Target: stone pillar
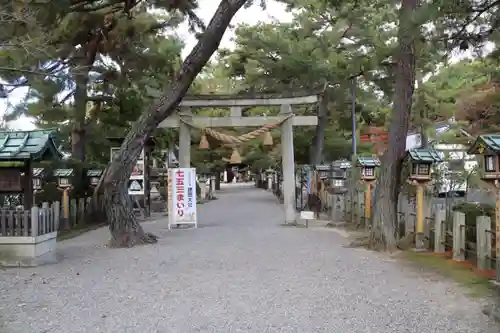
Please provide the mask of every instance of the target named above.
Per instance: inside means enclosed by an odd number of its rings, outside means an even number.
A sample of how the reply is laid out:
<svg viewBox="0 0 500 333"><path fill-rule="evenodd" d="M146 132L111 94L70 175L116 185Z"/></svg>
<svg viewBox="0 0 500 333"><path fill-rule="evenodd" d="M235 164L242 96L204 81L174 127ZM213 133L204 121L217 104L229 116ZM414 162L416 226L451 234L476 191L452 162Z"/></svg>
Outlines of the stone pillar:
<svg viewBox="0 0 500 333"><path fill-rule="evenodd" d="M282 161L283 183L284 204L285 216L285 223L290 224L296 222L296 217L295 202L296 198L295 193L295 182L294 159L293 132L293 119L290 117L282 123L281 128ZM281 105L280 114L286 116L292 114L292 109L290 105Z"/></svg>
<svg viewBox="0 0 500 333"><path fill-rule="evenodd" d="M205 199L206 201L207 193L206 195L207 181L205 180L201 181L199 181L200 191L200 200L204 201Z"/></svg>
<svg viewBox="0 0 500 333"><path fill-rule="evenodd" d="M446 214L446 210L441 207L437 207L434 216L434 227L435 231L434 240L434 252L439 253L445 253L445 226Z"/></svg>
<svg viewBox="0 0 500 333"><path fill-rule="evenodd" d="M460 212L454 212L453 215L453 255L452 259L455 261L465 261L465 255L464 251L465 247L465 214Z"/></svg>
<svg viewBox="0 0 500 333"><path fill-rule="evenodd" d="M181 121L179 125L179 167L184 168L189 168L190 166L191 140L191 136L190 131L190 127ZM182 108L181 111L185 118L187 114L188 118L191 114L190 108Z"/></svg>
<svg viewBox="0 0 500 333"><path fill-rule="evenodd" d="M421 251L425 250L425 246L424 219L424 184L417 184L416 192L416 204L415 219L416 231L415 236L416 250Z"/></svg>
<svg viewBox="0 0 500 333"><path fill-rule="evenodd" d="M478 216L476 224L477 228L476 230L477 244L477 265L479 269L484 270L491 269L490 258L492 253L491 220L488 216Z"/></svg>
<svg viewBox="0 0 500 333"><path fill-rule="evenodd" d="M210 185L210 199L213 199L215 197L216 185L216 176L211 176Z"/></svg>
<svg viewBox="0 0 500 333"><path fill-rule="evenodd" d="M272 191L273 181L273 176L272 174L268 174L267 177L267 190Z"/></svg>

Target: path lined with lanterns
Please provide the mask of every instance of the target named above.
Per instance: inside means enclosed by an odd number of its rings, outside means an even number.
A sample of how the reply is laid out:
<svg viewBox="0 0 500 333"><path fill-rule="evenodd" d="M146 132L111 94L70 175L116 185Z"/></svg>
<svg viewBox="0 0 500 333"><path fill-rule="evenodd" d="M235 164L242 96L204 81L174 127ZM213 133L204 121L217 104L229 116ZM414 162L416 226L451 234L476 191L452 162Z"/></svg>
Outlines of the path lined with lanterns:
<svg viewBox="0 0 500 333"><path fill-rule="evenodd" d="M443 280L404 268L398 263L383 255L358 249L345 248L346 239L329 229L313 227L305 228L283 227L282 207L270 192L244 185L235 184L221 188L218 200L199 206L199 225L197 229L175 229L169 232L166 218L144 223L144 228L159 236L159 244L128 249L112 250L103 247L110 234L104 228L59 244L63 259L57 264L28 269L5 270L0 273L0 327L7 332L39 333L94 332L120 333L127 332L336 332L356 333L377 332L450 332L486 333L495 332L476 302L466 297L458 287Z"/></svg>

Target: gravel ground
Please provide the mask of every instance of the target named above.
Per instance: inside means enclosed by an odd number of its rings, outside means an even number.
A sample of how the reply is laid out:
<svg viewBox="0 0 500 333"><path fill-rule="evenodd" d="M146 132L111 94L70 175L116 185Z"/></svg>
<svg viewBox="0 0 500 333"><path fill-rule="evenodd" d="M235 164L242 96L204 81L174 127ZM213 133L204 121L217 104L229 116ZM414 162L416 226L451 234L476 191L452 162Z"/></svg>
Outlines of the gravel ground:
<svg viewBox="0 0 500 333"><path fill-rule="evenodd" d="M145 224L146 228L160 236L158 245L114 250L102 248L108 236L104 228L59 244L64 258L59 264L31 269L15 269L0 272L0 332L41 333L55 332L66 333L89 332L119 333L180 332L257 332L399 333L410 332L482 333L499 332L481 312L479 303L464 296L460 289L450 282L429 280L379 254L342 247L346 240L336 233L312 229L289 228L281 227L283 211L271 194L252 188L222 190L219 200L200 206L200 227L196 230L178 230L168 233L165 220Z"/></svg>

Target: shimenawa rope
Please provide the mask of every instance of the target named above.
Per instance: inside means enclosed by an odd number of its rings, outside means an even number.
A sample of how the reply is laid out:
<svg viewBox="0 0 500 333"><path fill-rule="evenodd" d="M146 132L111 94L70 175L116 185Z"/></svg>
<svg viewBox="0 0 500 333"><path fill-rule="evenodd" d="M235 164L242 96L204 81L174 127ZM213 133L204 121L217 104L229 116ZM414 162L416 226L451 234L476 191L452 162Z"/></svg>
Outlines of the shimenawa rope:
<svg viewBox="0 0 500 333"><path fill-rule="evenodd" d="M224 143L233 144L241 144L252 140L273 129L279 126L286 120L293 116L293 114L290 114L283 119L278 122L274 124L269 124L250 132L236 137L219 132L210 128L198 128L191 123L181 118L180 121L193 128L199 129L203 133L208 135Z"/></svg>

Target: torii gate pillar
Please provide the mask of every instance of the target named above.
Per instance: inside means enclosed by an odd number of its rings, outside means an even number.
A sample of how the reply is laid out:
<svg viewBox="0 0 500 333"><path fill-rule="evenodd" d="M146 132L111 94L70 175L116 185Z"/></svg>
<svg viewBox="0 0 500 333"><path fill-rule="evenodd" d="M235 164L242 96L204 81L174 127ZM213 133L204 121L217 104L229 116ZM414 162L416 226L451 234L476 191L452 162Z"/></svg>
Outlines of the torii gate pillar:
<svg viewBox="0 0 500 333"><path fill-rule="evenodd" d="M281 137L282 159L283 185L284 200L285 220L285 224L291 224L296 222L295 204L296 199L295 188L294 154L293 135L293 119L291 116L281 124ZM290 105L281 105L280 114L287 116L292 113L292 109Z"/></svg>

